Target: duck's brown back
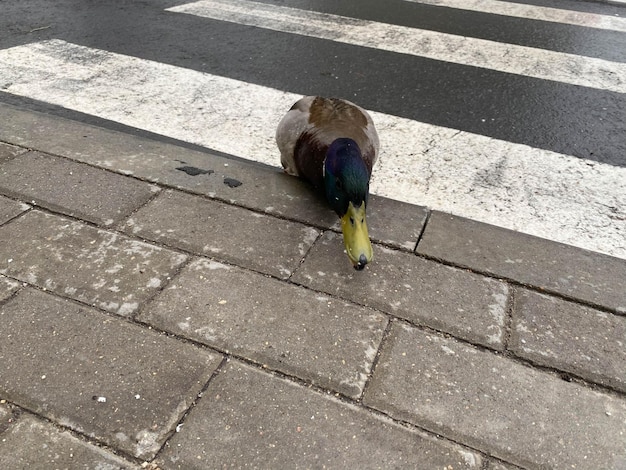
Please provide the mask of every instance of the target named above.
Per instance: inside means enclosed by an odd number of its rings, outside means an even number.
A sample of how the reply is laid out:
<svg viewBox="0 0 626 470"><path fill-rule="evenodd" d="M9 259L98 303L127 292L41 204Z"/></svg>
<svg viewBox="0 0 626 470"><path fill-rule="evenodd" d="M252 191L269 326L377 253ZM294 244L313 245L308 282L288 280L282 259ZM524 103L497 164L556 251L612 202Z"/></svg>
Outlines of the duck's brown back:
<svg viewBox="0 0 626 470"><path fill-rule="evenodd" d="M328 147L336 138L347 137L355 141L359 147L370 175L379 151L379 140L372 119L366 111L353 103L341 99L308 96L296 102L281 121L277 129L276 140L281 153L281 162L287 173L305 178L316 186L321 187L323 182L323 164Z"/></svg>

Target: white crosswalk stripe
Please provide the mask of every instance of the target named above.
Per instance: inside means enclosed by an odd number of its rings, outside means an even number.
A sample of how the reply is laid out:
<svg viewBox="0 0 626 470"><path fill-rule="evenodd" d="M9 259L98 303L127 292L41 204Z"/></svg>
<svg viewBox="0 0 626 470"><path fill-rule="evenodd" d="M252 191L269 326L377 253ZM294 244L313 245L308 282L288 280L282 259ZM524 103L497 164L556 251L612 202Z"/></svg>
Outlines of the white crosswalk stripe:
<svg viewBox="0 0 626 470"><path fill-rule="evenodd" d="M202 0L193 3L172 7L169 11L185 13L218 20L227 21L366 47L412 55L515 74L619 92L626 93L626 64L534 48L507 44L431 31L364 20L356 20L345 17L244 0Z"/></svg>
<svg viewBox="0 0 626 470"><path fill-rule="evenodd" d="M404 0L410 2L465 10L544 21L610 30L626 32L626 18L574 11L517 3L505 2L498 0Z"/></svg>
<svg viewBox="0 0 626 470"><path fill-rule="evenodd" d="M626 169L453 129L441 127L387 114L371 112L379 130L383 150L373 176L371 192L625 258L626 209ZM300 95L288 90L279 90L228 78L61 41L51 40L0 50L0 84L5 92L42 101L207 147L219 151L277 166L279 161L274 141L275 127L282 115ZM269 29L284 28L295 34L308 34L312 29L332 32L339 20L329 15L300 11L290 12L289 24L276 7L271 6L254 12L254 21ZM200 5L226 4L222 2L199 2L171 9L189 13ZM250 17L238 10L235 16L250 25ZM227 2L243 9L246 2ZM310 13L321 23L312 23ZM231 11L228 21L235 21ZM359 25L361 20L349 20Z"/></svg>

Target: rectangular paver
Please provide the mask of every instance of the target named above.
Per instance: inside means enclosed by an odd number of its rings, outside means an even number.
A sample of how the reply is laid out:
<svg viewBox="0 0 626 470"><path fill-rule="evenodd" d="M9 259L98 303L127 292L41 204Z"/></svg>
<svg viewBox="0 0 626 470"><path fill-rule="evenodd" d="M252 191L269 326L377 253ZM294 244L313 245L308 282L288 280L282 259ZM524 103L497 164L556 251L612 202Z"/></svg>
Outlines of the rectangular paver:
<svg viewBox="0 0 626 470"><path fill-rule="evenodd" d="M487 470L521 470L520 467L515 466L510 464L506 464L501 462L495 461L494 462L493 460L488 462L487 466Z"/></svg>
<svg viewBox="0 0 626 470"><path fill-rule="evenodd" d="M458 269L449 267L403 252L387 249L379 245L374 246L374 261L361 272L354 271L343 251L343 242L340 235L327 231L315 244L292 279L296 282L362 304L370 306L417 323L424 324L494 348L503 348L503 331L508 294L507 284Z"/></svg>
<svg viewBox="0 0 626 470"><path fill-rule="evenodd" d="M6 194L38 205L101 225L111 225L144 203L158 190L156 186L84 164L36 152L30 152L0 166L0 191Z"/></svg>
<svg viewBox="0 0 626 470"><path fill-rule="evenodd" d="M423 207L374 195L369 196L367 211L367 221L370 238L374 241L405 250L413 251L424 226L429 210Z"/></svg>
<svg viewBox="0 0 626 470"><path fill-rule="evenodd" d="M127 222L126 229L132 234L205 255L284 278L289 277L319 233L316 229L297 223L279 219L245 209L174 191L166 191L131 217Z"/></svg>
<svg viewBox="0 0 626 470"><path fill-rule="evenodd" d="M373 415L365 410L233 361L213 380L201 399L188 416L180 431L169 441L159 459L163 469L216 468L314 468L397 469L413 468L436 469L480 469L482 463L479 454L463 448L433 439Z"/></svg>
<svg viewBox="0 0 626 470"><path fill-rule="evenodd" d="M59 430L51 424L36 418L29 414L23 414L11 424L6 432L0 439L0 468L7 470L30 469L76 469L123 470L130 469L139 470L139 466L132 464L97 446L89 444L65 431Z"/></svg>
<svg viewBox="0 0 626 470"><path fill-rule="evenodd" d="M606 307L626 314L626 289L623 284L626 277L626 260L589 251L490 225L434 211L417 248L419 253L507 278Z"/></svg>
<svg viewBox="0 0 626 470"><path fill-rule="evenodd" d="M516 298L512 327L510 348L519 355L539 364L567 371L592 381L612 386L626 392L626 318L597 310L560 299L526 290L522 290Z"/></svg>
<svg viewBox="0 0 626 470"><path fill-rule="evenodd" d="M200 258L187 267L173 283L164 290L154 302L144 309L139 319L160 328L233 353L267 366L356 398L361 394L387 324L386 316L372 310L328 297L309 290L258 274Z"/></svg>
<svg viewBox="0 0 626 470"><path fill-rule="evenodd" d="M443 338L397 322L392 327L389 337L364 398L364 403L388 413L393 417L409 421L459 442L482 450L488 454L524 467L539 468L574 468L583 469L616 468L626 457L626 399L594 391L575 383L565 381L551 374L533 369L489 351L482 351L452 339Z"/></svg>
<svg viewBox="0 0 626 470"><path fill-rule="evenodd" d="M15 217L21 213L29 209L31 207L24 203L19 202L0 195L0 225Z"/></svg>
<svg viewBox="0 0 626 470"><path fill-rule="evenodd" d="M58 216L32 211L0 228L0 273L113 312L124 315L131 315L136 311L140 303L155 293L186 259L185 255L135 240L119 234L102 230Z"/></svg>
<svg viewBox="0 0 626 470"><path fill-rule="evenodd" d="M28 289L20 292L0 309L0 396L63 425L141 458L151 458L156 452L208 380L221 359L218 355L117 318L36 290Z"/></svg>

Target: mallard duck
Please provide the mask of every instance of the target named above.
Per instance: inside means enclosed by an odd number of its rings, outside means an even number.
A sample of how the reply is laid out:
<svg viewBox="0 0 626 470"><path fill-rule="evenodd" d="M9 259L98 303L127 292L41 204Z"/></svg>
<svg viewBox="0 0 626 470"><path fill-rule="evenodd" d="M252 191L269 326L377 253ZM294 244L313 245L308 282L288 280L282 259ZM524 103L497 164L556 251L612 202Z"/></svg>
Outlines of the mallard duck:
<svg viewBox="0 0 626 470"><path fill-rule="evenodd" d="M366 210L371 172L379 152L379 139L370 115L363 109L355 104L342 99L307 96L296 102L278 124L276 140L281 153L281 162L286 173L306 179L325 194L330 206L340 218L346 252L355 269L360 270L373 259L373 253L366 222Z"/></svg>

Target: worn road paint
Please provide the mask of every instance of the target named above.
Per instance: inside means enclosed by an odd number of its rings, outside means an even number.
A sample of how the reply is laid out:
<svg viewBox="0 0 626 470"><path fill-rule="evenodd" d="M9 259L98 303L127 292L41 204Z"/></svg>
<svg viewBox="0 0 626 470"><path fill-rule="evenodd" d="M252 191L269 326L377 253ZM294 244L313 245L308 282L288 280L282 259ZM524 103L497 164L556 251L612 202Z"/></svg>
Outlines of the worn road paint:
<svg viewBox="0 0 626 470"><path fill-rule="evenodd" d="M565 24L622 32L626 32L626 18L576 11L518 3L489 0L403 0L410 2L485 13Z"/></svg>
<svg viewBox="0 0 626 470"><path fill-rule="evenodd" d="M244 0L203 0L166 9L171 11L295 34L331 40L337 42L430 58L437 60L490 69L498 71L617 92L626 93L626 64L523 46L514 45L426 30L351 18L329 14Z"/></svg>
<svg viewBox="0 0 626 470"><path fill-rule="evenodd" d="M626 169L460 131L380 113L371 112L381 138L382 153L374 171L371 188L374 193L612 255L626 258ZM51 103L223 152L276 166L280 165L274 135L279 119L301 95L231 79L55 40L0 50L0 84L5 92Z"/></svg>

